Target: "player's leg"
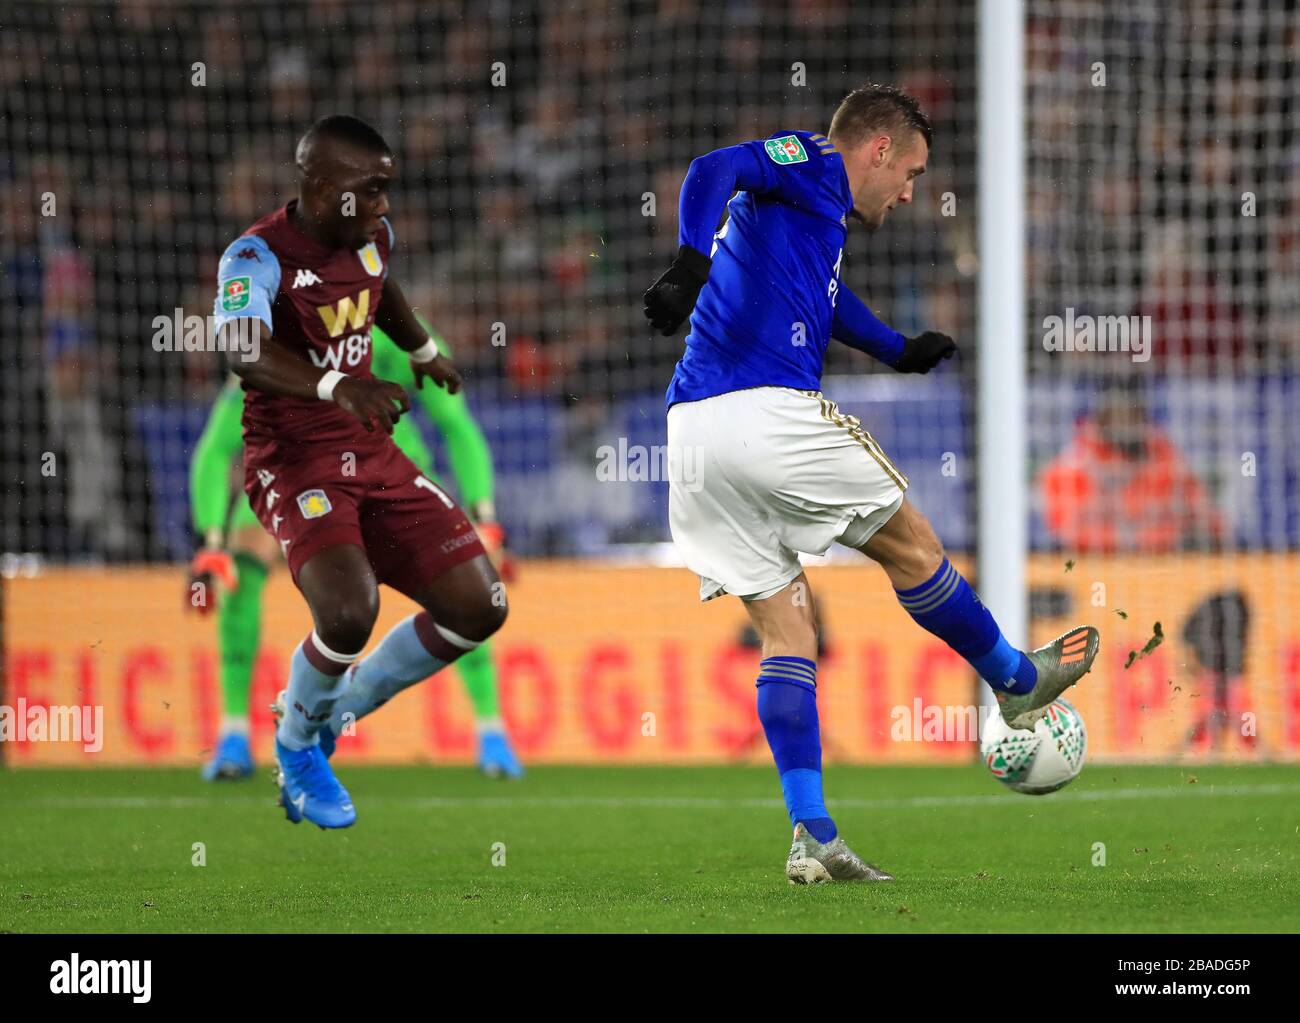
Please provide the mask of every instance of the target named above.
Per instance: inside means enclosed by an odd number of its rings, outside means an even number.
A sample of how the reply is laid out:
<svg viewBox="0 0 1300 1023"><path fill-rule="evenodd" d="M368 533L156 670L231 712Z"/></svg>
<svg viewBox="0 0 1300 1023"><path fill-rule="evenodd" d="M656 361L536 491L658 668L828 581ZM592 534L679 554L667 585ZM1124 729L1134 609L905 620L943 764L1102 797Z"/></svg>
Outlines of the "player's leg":
<svg viewBox="0 0 1300 1023"><path fill-rule="evenodd" d="M757 684L757 712L778 770L788 814L795 831L785 873L792 884L819 883L832 880L890 880L892 876L861 860L838 835L837 828L826 807L823 789L820 732L816 698L817 651L818 647L815 605L806 576L801 573L793 582L770 594L761 593L743 602L763 648Z"/></svg>
<svg viewBox="0 0 1300 1023"><path fill-rule="evenodd" d="M205 540L199 558L211 553L219 566L215 604L220 671L221 720L214 754L201 771L206 781L250 776L253 765L248 739L248 683L256 650L261 593L269 560L276 552L241 493L232 509L231 497L232 467L243 448L242 428L243 392L233 377L219 393L193 451L189 472L189 497L194 528ZM259 557L259 544L270 547L270 555Z"/></svg>
<svg viewBox="0 0 1300 1023"><path fill-rule="evenodd" d="M449 462L462 499L488 549L494 565L507 579L511 578L503 567L504 550L501 544L502 533L496 524L492 500L493 478L492 462L486 439L471 412L464 393L450 394L445 389L426 387L418 393L418 400L445 443ZM489 643L465 653L455 664L474 711L478 741L477 765L482 772L492 777L519 778L525 773L509 739L499 707L497 671ZM496 529L496 540L489 539L491 529ZM445 344L439 339L439 347L448 355Z"/></svg>
<svg viewBox="0 0 1300 1023"><path fill-rule="evenodd" d="M336 735L388 702L400 692L424 680L478 649L505 622L506 610L503 588L486 554L480 553L414 585L399 579L391 583L420 604L423 610L402 620L385 635L376 649L359 663L351 673L346 690L335 706L330 721L330 729Z"/></svg>
<svg viewBox="0 0 1300 1023"><path fill-rule="evenodd" d="M812 595L795 551L778 533L780 515L773 512L768 495L788 475L775 452L782 438L793 433L779 411L781 403L795 400L772 389L759 389L674 405L668 414L669 520L674 541L686 564L699 576L702 601L726 592L742 598L761 647L762 659L756 686L757 713L775 762L794 835L785 871L790 883L813 883L837 879L882 879L888 876L861 862L843 842L825 805L821 772L820 730L816 705L817 629ZM804 397L814 414L818 406Z"/></svg>
<svg viewBox="0 0 1300 1023"><path fill-rule="evenodd" d="M379 611L378 583L365 550L359 544L342 543L315 551L297 568L296 581L312 613L314 629L298 647L291 658L289 679L276 738L276 753L280 768L281 801L291 822L306 818L324 828L348 827L357 817L350 795L334 776L321 745L321 734L348 683L347 669L360 657Z"/></svg>
<svg viewBox="0 0 1300 1023"><path fill-rule="evenodd" d="M895 513L865 539L856 538L853 523L840 540L881 563L902 605L919 625L941 639L965 659L996 692L1005 719L1012 727L1030 728L1053 700L1090 670L1100 645L1097 629L1082 625L1029 654L1012 647L966 580L948 561L939 540L925 517L904 498Z"/></svg>
<svg viewBox="0 0 1300 1023"><path fill-rule="evenodd" d="M525 772L509 740L499 708L497 673L489 646L485 645L463 653L456 663L456 669L471 703L478 741L477 761L480 770L492 777L519 778ZM428 387L419 396L420 403L447 439L458 481L467 479L466 462L475 466L490 465L485 444L480 458L467 458L464 452L462 420L473 421L465 407L463 394L449 395L442 388ZM433 471L433 457L412 417L404 417L394 427L393 442L435 485L439 481ZM406 356L377 329L375 335L375 354L385 353L382 366L376 366L375 374L413 388L414 382ZM469 479L480 491L483 486L481 478L470 475ZM459 402L460 413L449 412L448 404Z"/></svg>
<svg viewBox="0 0 1300 1023"><path fill-rule="evenodd" d="M775 760L792 825L804 825L822 842L833 841L837 830L825 805L822 782L820 734L816 703L817 634L811 593L806 576L801 573L796 580L776 593L742 601L761 643L762 660L756 685L758 716Z"/></svg>
<svg viewBox="0 0 1300 1023"><path fill-rule="evenodd" d="M260 644L263 594L270 567L279 557L279 545L259 524L245 500L239 500L235 511L227 544L236 570L237 587L222 594L217 611L217 625L221 718L217 748L202 774L208 779L249 776L254 768L249 741L249 701L252 671Z"/></svg>
<svg viewBox="0 0 1300 1023"><path fill-rule="evenodd" d="M509 739L500 709L498 677L492 644L485 641L480 647L465 652L456 663L456 669L468 694L474 714L478 744L477 758L479 769L490 777L519 778L524 775L524 769Z"/></svg>
<svg viewBox="0 0 1300 1023"><path fill-rule="evenodd" d="M350 673L346 693L335 710L330 726L337 732L370 713L403 690L436 673L478 646L504 624L506 609L505 590L477 534L462 509L392 444L384 450L384 462L372 462L373 480L381 485L371 489L363 507L361 530L367 553L379 579L422 606L422 610L394 626L371 654Z"/></svg>

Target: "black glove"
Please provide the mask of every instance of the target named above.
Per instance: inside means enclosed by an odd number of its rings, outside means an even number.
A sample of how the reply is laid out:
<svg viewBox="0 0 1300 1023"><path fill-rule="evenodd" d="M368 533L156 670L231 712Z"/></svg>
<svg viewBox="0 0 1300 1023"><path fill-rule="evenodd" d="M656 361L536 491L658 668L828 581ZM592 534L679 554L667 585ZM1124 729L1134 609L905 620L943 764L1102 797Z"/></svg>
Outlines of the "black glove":
<svg viewBox="0 0 1300 1023"><path fill-rule="evenodd" d="M645 315L655 330L666 336L672 336L689 316L707 279L711 264L711 259L690 246L682 245L677 257L669 268L644 295Z"/></svg>
<svg viewBox="0 0 1300 1023"><path fill-rule="evenodd" d="M952 357L957 348L953 339L944 334L933 331L928 331L916 337L905 339L905 345L902 353L893 365L898 372L926 374L941 361Z"/></svg>

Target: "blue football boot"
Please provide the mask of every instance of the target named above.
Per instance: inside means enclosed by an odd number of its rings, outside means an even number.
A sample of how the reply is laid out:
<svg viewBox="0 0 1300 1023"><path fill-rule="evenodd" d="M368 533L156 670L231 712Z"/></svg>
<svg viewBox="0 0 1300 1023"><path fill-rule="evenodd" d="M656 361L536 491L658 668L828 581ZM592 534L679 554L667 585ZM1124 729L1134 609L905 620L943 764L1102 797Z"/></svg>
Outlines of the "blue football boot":
<svg viewBox="0 0 1300 1023"><path fill-rule="evenodd" d="M523 777L524 769L504 732L498 731L484 731L479 737L478 766L481 772L489 777L515 779Z"/></svg>
<svg viewBox="0 0 1300 1023"><path fill-rule="evenodd" d="M292 751L283 746L277 738L275 748L279 769L277 780L280 790L280 801L290 822L297 823L305 818L323 829L349 827L356 821L356 812L349 793L336 779L320 747L316 745L300 751Z"/></svg>
<svg viewBox="0 0 1300 1023"><path fill-rule="evenodd" d="M213 756L202 768L201 777L207 781L233 780L251 776L254 771L254 765L247 736L235 732L221 737Z"/></svg>

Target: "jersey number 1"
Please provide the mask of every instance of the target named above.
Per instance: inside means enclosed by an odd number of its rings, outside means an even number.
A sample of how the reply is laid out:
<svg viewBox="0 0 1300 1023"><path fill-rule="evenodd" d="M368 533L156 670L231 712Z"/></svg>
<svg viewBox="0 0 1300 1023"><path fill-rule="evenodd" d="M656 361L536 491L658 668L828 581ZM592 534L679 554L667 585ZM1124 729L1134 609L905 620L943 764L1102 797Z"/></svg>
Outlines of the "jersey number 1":
<svg viewBox="0 0 1300 1023"><path fill-rule="evenodd" d="M418 487L422 487L431 491L443 502L446 507L450 508L454 508L454 503L443 490L434 483L421 475L416 477L414 484Z"/></svg>

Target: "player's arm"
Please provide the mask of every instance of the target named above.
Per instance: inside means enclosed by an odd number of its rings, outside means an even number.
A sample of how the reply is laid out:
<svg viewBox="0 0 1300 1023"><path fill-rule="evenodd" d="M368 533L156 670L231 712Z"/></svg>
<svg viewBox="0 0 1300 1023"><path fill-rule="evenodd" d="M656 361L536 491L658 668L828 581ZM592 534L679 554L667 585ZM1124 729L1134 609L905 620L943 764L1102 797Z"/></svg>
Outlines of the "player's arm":
<svg viewBox="0 0 1300 1023"><path fill-rule="evenodd" d="M238 587L238 579L233 560L224 548L224 531L231 504L230 469L242 446L242 394L236 384L225 385L213 406L191 458L189 473L191 515L195 530L202 539L188 569L186 605L204 615L213 610L216 601L212 599L214 583L230 591Z"/></svg>
<svg viewBox="0 0 1300 1023"><path fill-rule="evenodd" d="M463 394L434 389L419 393L418 399L447 446L448 460L463 503L477 522L494 521L494 473L490 451L486 438L474 417ZM450 358L449 349L445 341L430 324L417 314L417 320L443 356Z"/></svg>
<svg viewBox="0 0 1300 1023"><path fill-rule="evenodd" d="M279 289L280 263L263 240L253 235L235 240L222 257L218 271L219 292L214 308L219 337L228 351L241 353L231 359L231 368L248 386L268 394L335 402L373 430L377 425L391 435L394 422L411 406L403 388L384 381L351 377L337 370L323 371L273 338L272 304ZM251 333L257 343L249 345L245 337Z"/></svg>
<svg viewBox="0 0 1300 1023"><path fill-rule="evenodd" d="M513 570L506 553L506 534L496 518L494 495L494 471L490 449L482 429L474 418L463 393L452 394L440 387L417 391L417 399L446 444L448 459L463 504L498 571L508 582ZM415 386L413 372L397 347L383 330L377 327L373 330L373 367L376 374L395 381L408 388ZM435 342L440 352L450 359L450 353L445 341L425 319L416 314L421 326Z"/></svg>
<svg viewBox="0 0 1300 1023"><path fill-rule="evenodd" d="M450 359L440 352L435 338L422 324L411 309L403 292L391 276L386 276L375 323L395 344L409 355L416 388L421 391L426 377L455 395L460 389L462 380Z"/></svg>
<svg viewBox="0 0 1300 1023"><path fill-rule="evenodd" d="M236 382L231 382L222 388L214 404L193 452L189 468L189 491L191 515L194 528L208 548L219 548L222 544L222 536L230 505L230 468L242 447L242 394Z"/></svg>
<svg viewBox="0 0 1300 1023"><path fill-rule="evenodd" d="M483 431L475 419L463 394L454 394L435 388L419 392L419 400L446 444L448 460L464 506L474 524L494 566L506 582L514 581L514 565L508 554L506 532L496 518L494 494L494 471L490 449ZM427 322L419 318L420 323L444 355L450 355L446 343Z"/></svg>
<svg viewBox="0 0 1300 1023"><path fill-rule="evenodd" d="M737 191L764 192L775 186L775 166L762 157L762 143L750 142L713 151L692 161L682 186L679 202L679 252L672 265L644 295L645 315L655 329L666 336L672 335L689 316L708 277L714 245L713 237L728 201Z"/></svg>
<svg viewBox="0 0 1300 1023"><path fill-rule="evenodd" d="M914 338L908 338L880 321L869 308L851 291L841 284L838 291L831 331L831 336L852 348L862 351L902 372L926 374L941 361L950 358L956 351L955 341L940 332L928 331Z"/></svg>

